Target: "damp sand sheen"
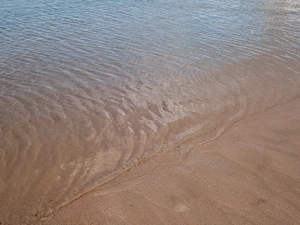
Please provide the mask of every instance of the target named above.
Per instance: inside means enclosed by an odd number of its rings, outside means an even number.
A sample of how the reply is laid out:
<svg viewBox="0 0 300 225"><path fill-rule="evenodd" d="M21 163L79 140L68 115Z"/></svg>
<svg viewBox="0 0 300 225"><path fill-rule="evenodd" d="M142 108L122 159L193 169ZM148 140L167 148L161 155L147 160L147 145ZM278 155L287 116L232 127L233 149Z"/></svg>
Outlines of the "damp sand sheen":
<svg viewBox="0 0 300 225"><path fill-rule="evenodd" d="M242 1L234 0L216 1L175 0L147 1L48 1L2 0L0 7L0 225L12 225L137 224L215 224L250 224L273 225L300 224L300 2L296 0L260 0Z"/></svg>

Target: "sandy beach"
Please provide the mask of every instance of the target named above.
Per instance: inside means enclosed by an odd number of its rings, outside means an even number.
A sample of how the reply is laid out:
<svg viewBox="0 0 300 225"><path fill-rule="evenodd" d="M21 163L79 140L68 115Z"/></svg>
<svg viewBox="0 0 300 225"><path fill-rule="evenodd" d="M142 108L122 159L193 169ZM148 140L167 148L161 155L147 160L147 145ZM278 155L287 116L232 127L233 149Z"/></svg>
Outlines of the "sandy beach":
<svg viewBox="0 0 300 225"><path fill-rule="evenodd" d="M81 1L64 0L48 1L1 0L0 7L0 225L233 225L300 225L300 0L224 0L169 0L149 1L121 0L101 1L97 0Z"/></svg>
<svg viewBox="0 0 300 225"><path fill-rule="evenodd" d="M133 167L119 176L84 195L54 212L38 224L46 225L55 224L59 225L84 224L205 224L238 224L285 225L300 224L300 151L299 132L300 122L299 118L300 108L300 99L295 98L284 104L276 106L239 121L214 140L204 144L197 144L197 136L188 141L189 145L182 143L176 147L139 164Z"/></svg>

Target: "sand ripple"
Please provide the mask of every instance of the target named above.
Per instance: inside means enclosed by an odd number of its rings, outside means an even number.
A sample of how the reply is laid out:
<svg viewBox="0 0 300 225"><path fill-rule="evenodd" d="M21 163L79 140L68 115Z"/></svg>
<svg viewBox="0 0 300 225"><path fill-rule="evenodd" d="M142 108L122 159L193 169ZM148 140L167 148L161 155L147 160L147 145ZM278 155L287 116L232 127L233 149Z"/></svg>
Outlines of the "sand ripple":
<svg viewBox="0 0 300 225"><path fill-rule="evenodd" d="M178 154L189 158L191 148L195 152L202 152L204 146L217 141L237 124L254 115L283 105L287 102L299 98L300 82L299 3L295 1L264 1L256 0L243 3L237 0L217 1L96 1L43 1L31 4L24 0L2 0L0 10L0 197L3 203L0 209L0 224L30 224L43 220L111 182L116 178L138 168L148 174L147 165L145 170L140 167L161 155ZM174 213L193 213L194 199L202 199L199 193L180 196L176 195L166 197L161 206L150 196L146 197L152 205ZM243 176L243 172L239 173L241 165L233 163L220 153L206 156L206 166L212 171L220 171L230 163L230 173L235 177ZM263 149L274 149L281 151L272 139L278 133L267 133L265 138L254 138L251 144L252 153ZM298 178L295 165L284 170L289 174L282 174L283 178L291 175L290 184L298 192ZM186 167L181 165L188 174L207 172L204 167L199 169L193 160L189 159ZM268 198L258 196L251 200L253 204L264 205ZM208 180L207 192L216 185L216 181ZM104 216L113 215L119 208L108 209ZM269 164L267 168L271 174L274 165L270 163L270 156L266 156ZM283 150L297 157L291 146ZM251 179L259 184L256 171ZM290 167L288 155L283 164ZM258 167L264 169L262 162L251 166ZM277 132L289 134L289 128ZM157 221L166 221L161 214ZM195 154L195 161L202 160ZM276 151L273 158L279 160ZM178 158L170 157L170 163ZM209 202L209 207L213 208L214 204ZM297 132L293 126L291 133ZM251 145L247 141L246 148Z"/></svg>

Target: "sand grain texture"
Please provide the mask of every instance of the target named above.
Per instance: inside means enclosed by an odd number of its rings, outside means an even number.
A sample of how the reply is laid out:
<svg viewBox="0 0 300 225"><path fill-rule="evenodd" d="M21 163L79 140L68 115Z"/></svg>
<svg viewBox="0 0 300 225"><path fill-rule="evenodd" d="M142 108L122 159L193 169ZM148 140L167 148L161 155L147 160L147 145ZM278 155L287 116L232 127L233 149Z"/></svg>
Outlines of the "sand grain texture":
<svg viewBox="0 0 300 225"><path fill-rule="evenodd" d="M300 224L300 121L299 117L300 109L300 102L298 98L289 102L269 109L251 116L240 121L215 140L205 144L197 143L196 136L177 147L138 165L116 178L53 213L48 219L39 223L44 225L57 224L90 224L216 224L256 224L267 225Z"/></svg>

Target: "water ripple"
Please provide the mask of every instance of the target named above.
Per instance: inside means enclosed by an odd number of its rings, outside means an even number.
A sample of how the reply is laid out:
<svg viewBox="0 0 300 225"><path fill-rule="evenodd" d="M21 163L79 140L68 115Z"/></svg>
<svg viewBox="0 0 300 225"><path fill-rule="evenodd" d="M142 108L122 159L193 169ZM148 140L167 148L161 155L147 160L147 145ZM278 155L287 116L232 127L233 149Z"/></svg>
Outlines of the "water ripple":
<svg viewBox="0 0 300 225"><path fill-rule="evenodd" d="M299 3L295 1L270 1L257 0L244 2L237 0L218 1L214 0L202 1L163 0L159 1L67 1L3 0L0 6L0 169L0 195L7 203L0 215L9 224L18 220L17 215L7 216L9 209L21 206L14 210L24 217L24 221L32 221L32 215L42 214L46 215L134 165L147 159L192 135L204 142L219 135L235 122L250 114L284 102L299 95L300 36ZM17 201L15 193L19 193Z"/></svg>

